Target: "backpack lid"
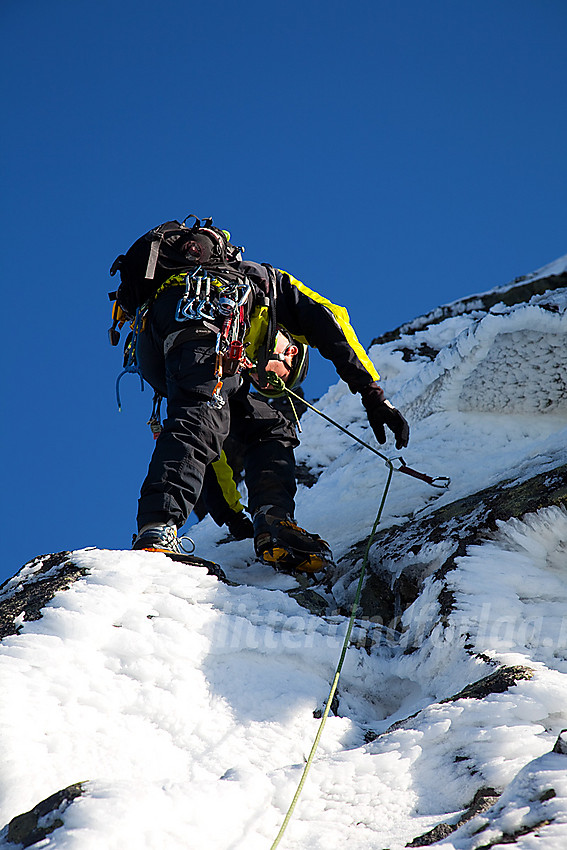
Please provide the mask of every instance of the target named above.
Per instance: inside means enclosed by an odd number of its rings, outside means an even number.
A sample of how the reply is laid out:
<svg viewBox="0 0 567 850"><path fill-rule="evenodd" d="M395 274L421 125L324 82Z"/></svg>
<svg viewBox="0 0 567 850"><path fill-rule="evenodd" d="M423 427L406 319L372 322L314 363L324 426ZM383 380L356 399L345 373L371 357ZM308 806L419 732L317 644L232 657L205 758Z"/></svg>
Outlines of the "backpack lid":
<svg viewBox="0 0 567 850"><path fill-rule="evenodd" d="M229 243L229 233L213 226L211 218L202 220L191 214L182 223L176 220L166 222L155 227L136 240L125 253L116 258L110 270L111 277L119 270L121 282L115 297L126 314L132 318L137 309L149 300L167 279L175 274L202 266L216 272L224 269L238 277L237 263L242 249ZM188 218L194 218L195 222L191 227L186 223Z"/></svg>
<svg viewBox="0 0 567 850"><path fill-rule="evenodd" d="M207 218L202 221L193 214L189 214L182 223L184 225L188 218L194 218L195 222L188 232L188 238L179 244L178 249L190 259L199 263L226 263L239 258L239 254L244 250L242 246L235 246L230 243L230 232L216 227L211 217Z"/></svg>

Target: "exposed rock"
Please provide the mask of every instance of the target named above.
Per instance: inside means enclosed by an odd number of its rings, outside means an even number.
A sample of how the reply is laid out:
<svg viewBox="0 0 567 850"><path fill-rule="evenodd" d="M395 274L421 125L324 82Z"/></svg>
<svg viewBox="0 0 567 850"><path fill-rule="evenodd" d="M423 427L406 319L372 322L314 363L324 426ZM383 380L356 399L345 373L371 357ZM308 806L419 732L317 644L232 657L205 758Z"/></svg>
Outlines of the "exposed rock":
<svg viewBox="0 0 567 850"><path fill-rule="evenodd" d="M508 667L502 667L493 673L470 684L454 695L440 700L439 704L454 702L460 699L483 699L493 693L504 693L521 680L528 680L532 678L533 672L530 668L519 665ZM407 727L408 722L417 717L421 712L417 712L401 720L397 721L386 730L387 733ZM370 730L365 737L365 742L369 743L379 737Z"/></svg>
<svg viewBox="0 0 567 850"><path fill-rule="evenodd" d="M567 729L563 729L559 734L552 751L559 754L567 755Z"/></svg>
<svg viewBox="0 0 567 850"><path fill-rule="evenodd" d="M525 666L517 665L519 666L502 667L493 673L487 676L482 678L476 682L468 685L456 694L448 698L441 700L441 703L453 702L462 699L482 699L490 694L506 692L511 687L521 680L528 680L532 678L533 674L533 670Z"/></svg>
<svg viewBox="0 0 567 850"><path fill-rule="evenodd" d="M539 801L543 803L555 798L557 796L556 792L553 788L549 788L551 789L547 789L539 798Z"/></svg>
<svg viewBox="0 0 567 850"><path fill-rule="evenodd" d="M328 613L329 606L327 599L310 588L304 588L300 587L286 591L288 595L294 599L301 606L306 609L311 613L316 615L323 616Z"/></svg>
<svg viewBox="0 0 567 850"><path fill-rule="evenodd" d="M296 480L299 485L303 485L310 489L315 484L320 476L322 470L320 470L316 473L308 467L306 463L302 462L296 462Z"/></svg>
<svg viewBox="0 0 567 850"><path fill-rule="evenodd" d="M468 546L486 540L497 530L497 522L517 518L545 507L567 504L567 464L550 471L541 473L518 483L506 481L439 508L420 520L409 520L403 525L392 526L378 533L371 549L358 615L395 628L403 611L417 599L426 578L433 574L440 579L455 567L455 558L465 553ZM360 541L339 563L338 567L327 576L327 590L335 596L339 610L346 611L350 597L354 598L354 586L360 571L360 562L366 549L367 541ZM442 620L446 620L452 609L452 594L444 588L440 597ZM337 591L338 586L348 588L345 601ZM345 575L345 564L355 564Z"/></svg>
<svg viewBox="0 0 567 850"><path fill-rule="evenodd" d="M340 697L338 691L335 691L331 703L330 710L330 714L335 716L339 716ZM317 708L313 711L313 715L314 719L322 719L327 703L326 703L321 707Z"/></svg>
<svg viewBox="0 0 567 850"><path fill-rule="evenodd" d="M65 590L79 578L87 573L70 559L70 552L63 551L58 553L40 556L27 563L14 578L9 579L0 586L0 639L8 635L18 633L20 627L16 620L31 621L41 619L41 610L54 596L58 591Z"/></svg>
<svg viewBox="0 0 567 850"><path fill-rule="evenodd" d="M84 793L84 783L77 783L57 792L39 803L31 810L15 817L10 821L6 829L5 846L10 845L26 848L37 844L43 841L56 829L64 825L61 816L67 807L78 797Z"/></svg>
<svg viewBox="0 0 567 850"><path fill-rule="evenodd" d="M433 325L438 324L448 318L478 311L485 313L499 303L509 307L518 304L527 303L534 295L542 295L546 292L567 287L567 271L563 273L534 279L530 276L517 279L513 284L491 290L485 293L470 296L437 308L433 311L380 336L372 340L370 345L383 344L400 339L402 335L413 335ZM415 351L414 356L423 356L423 352ZM414 359L409 356L405 359Z"/></svg>
<svg viewBox="0 0 567 850"><path fill-rule="evenodd" d="M471 803L468 807L454 824L450 824L445 822L440 823L431 830L417 837L405 846L409 847L416 847L429 846L447 837L462 825L472 819L473 817L486 811L498 800L499 796L498 792L493 788L481 788L476 793Z"/></svg>
<svg viewBox="0 0 567 850"><path fill-rule="evenodd" d="M547 819L542 819L532 825L522 827L511 833L503 833L498 837L488 843L477 846L477 850L491 850L491 848L498 847L508 844L515 844L518 838L535 833L541 828L552 823ZM480 830L478 835L484 830Z"/></svg>

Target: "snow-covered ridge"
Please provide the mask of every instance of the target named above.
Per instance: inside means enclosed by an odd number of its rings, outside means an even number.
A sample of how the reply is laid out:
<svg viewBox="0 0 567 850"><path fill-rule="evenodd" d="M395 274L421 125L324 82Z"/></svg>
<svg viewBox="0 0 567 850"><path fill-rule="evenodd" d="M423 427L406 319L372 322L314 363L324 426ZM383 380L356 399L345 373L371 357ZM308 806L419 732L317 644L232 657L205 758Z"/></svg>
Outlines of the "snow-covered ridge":
<svg viewBox="0 0 567 850"><path fill-rule="evenodd" d="M530 297L567 286L567 254L551 263L527 275L519 277L507 285L495 287L489 290L460 299L438 307L423 316L415 318L393 331L389 332L374 340L372 344L386 342L396 339L402 334L411 334L449 318L479 311L486 312L497 304L510 306L527 301Z"/></svg>
<svg viewBox="0 0 567 850"><path fill-rule="evenodd" d="M373 547L364 604L339 684L338 698L282 848L396 850L437 840L445 850L475 850L514 842L519 848L564 848L567 841L567 743L559 735L567 723L567 510L567 411L564 399L565 288L543 294L537 273L538 293L520 302L450 315L371 348L389 396L408 415L413 431L405 462L430 474L451 476L449 490L434 490L420 481L395 475L381 525L382 543ZM153 553L85 550L31 563L0 594L0 751L0 848L38 847L125 850L200 847L222 850L268 848L276 836L314 738L342 644L360 550L376 514L387 471L379 459L309 411L305 416L299 457L320 479L298 493L297 521L328 538L340 564L328 583L299 582L254 561L250 541L232 542L208 518L192 529L199 553L220 563L231 584ZM359 400L339 381L320 402L324 411L365 439L372 440ZM531 483L529 515L520 509L484 528L487 500L474 501L479 491L517 499ZM394 617L385 618L371 594L381 587L392 592ZM434 526L443 517L443 534L426 542L411 537L412 529ZM404 581L414 581L413 597L396 594ZM567 265L565 258L548 267L556 278Z"/></svg>
<svg viewBox="0 0 567 850"><path fill-rule="evenodd" d="M440 410L480 411L498 413L505 410L507 414L562 413L567 405L567 348L565 344L567 329L567 289L561 289L543 307L536 303L507 308L470 320L468 327L462 330L451 343L443 347L433 362L421 369L414 379L406 382L396 401L411 416L421 418Z"/></svg>

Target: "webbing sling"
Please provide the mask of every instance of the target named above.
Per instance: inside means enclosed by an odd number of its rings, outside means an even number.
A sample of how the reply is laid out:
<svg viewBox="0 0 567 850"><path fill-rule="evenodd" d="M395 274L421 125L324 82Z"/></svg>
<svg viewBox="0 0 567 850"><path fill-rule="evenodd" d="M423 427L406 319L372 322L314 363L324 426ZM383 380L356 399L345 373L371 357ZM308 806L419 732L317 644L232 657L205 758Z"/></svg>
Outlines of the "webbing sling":
<svg viewBox="0 0 567 850"><path fill-rule="evenodd" d="M268 279L267 305L268 309L268 324L264 342L260 348L257 358L257 373L259 377L261 386L265 386L268 382L266 367L275 346L277 332L276 311L276 277L274 268L270 265L265 263L261 264L266 268Z"/></svg>

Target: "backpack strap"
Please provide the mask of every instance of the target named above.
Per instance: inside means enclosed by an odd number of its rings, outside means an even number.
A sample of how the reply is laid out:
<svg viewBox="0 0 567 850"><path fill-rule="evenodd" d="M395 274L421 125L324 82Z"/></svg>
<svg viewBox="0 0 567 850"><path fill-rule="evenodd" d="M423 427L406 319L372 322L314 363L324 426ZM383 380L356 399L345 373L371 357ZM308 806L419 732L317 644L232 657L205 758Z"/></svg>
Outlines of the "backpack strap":
<svg viewBox="0 0 567 850"><path fill-rule="evenodd" d="M264 263L267 273L267 296L268 318L268 326L263 345L260 348L257 358L257 371L262 387L267 384L266 366L274 349L277 334L276 311L276 277L274 268L271 265Z"/></svg>
<svg viewBox="0 0 567 850"><path fill-rule="evenodd" d="M147 236L151 241L150 251L145 275L145 279L149 280L153 280L155 276L155 272L159 255L161 243L163 239L165 230L169 228L169 223L166 223L156 228L153 229Z"/></svg>

